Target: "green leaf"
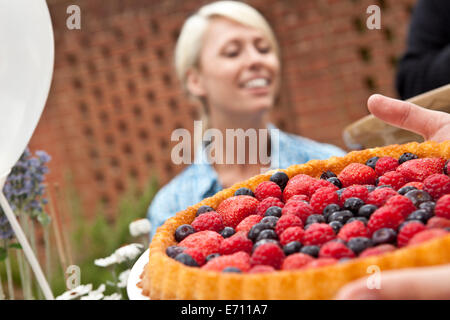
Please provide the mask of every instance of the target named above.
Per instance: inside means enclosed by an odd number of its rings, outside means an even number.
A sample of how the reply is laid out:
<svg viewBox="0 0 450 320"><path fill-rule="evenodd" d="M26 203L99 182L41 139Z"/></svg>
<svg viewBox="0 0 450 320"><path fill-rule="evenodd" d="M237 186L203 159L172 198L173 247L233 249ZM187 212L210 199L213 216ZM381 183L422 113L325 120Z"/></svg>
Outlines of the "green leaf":
<svg viewBox="0 0 450 320"><path fill-rule="evenodd" d="M7 247L15 249L22 249L21 245L19 244L21 243L12 243Z"/></svg>
<svg viewBox="0 0 450 320"><path fill-rule="evenodd" d="M1 247L0 250L0 261L4 261L7 257L7 250L5 248Z"/></svg>
<svg viewBox="0 0 450 320"><path fill-rule="evenodd" d="M46 212L41 212L37 217L38 221L42 224L40 225L46 226L50 224L51 220L50 216L45 213Z"/></svg>

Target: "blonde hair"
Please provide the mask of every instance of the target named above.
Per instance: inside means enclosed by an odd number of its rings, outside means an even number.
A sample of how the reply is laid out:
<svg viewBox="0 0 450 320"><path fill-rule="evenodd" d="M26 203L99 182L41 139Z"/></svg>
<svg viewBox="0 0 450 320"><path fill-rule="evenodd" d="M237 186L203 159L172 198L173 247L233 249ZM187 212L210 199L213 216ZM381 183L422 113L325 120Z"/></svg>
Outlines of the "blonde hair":
<svg viewBox="0 0 450 320"><path fill-rule="evenodd" d="M279 47L272 29L263 16L255 9L244 3L236 1L219 1L201 7L196 13L187 19L182 28L176 44L175 53L175 65L177 76L186 91L186 76L189 69L198 66L198 62L202 46L203 37L208 27L211 17L223 17L239 23L262 31L267 36L277 55L280 59Z"/></svg>

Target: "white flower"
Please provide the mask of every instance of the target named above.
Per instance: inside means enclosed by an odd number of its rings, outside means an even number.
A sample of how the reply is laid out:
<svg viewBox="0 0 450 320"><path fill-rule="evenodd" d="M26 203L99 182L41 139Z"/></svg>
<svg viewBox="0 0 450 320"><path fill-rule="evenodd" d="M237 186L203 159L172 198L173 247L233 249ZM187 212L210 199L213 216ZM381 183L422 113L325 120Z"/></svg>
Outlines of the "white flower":
<svg viewBox="0 0 450 320"><path fill-rule="evenodd" d="M117 285L120 288L125 288L127 284L128 278L131 270L129 269L128 269L124 271L118 276L119 281Z"/></svg>
<svg viewBox="0 0 450 320"><path fill-rule="evenodd" d="M132 260L139 256L140 255L142 251L144 246L142 244L134 243L118 248L114 253L118 262L119 263L123 262L127 260Z"/></svg>
<svg viewBox="0 0 450 320"><path fill-rule="evenodd" d="M57 297L56 296L56 300L74 300L91 292L92 288L92 284L88 284L86 285L82 285L75 287L75 288L65 292L61 295Z"/></svg>
<svg viewBox="0 0 450 320"><path fill-rule="evenodd" d="M106 285L102 284L97 288L99 289L91 291L88 295L81 297L80 301L81 300L100 300L104 297L103 292L104 292L106 287L104 286Z"/></svg>
<svg viewBox="0 0 450 320"><path fill-rule="evenodd" d="M106 296L102 299L105 300L120 300L122 298L121 294L115 293L113 293L113 294L109 296Z"/></svg>
<svg viewBox="0 0 450 320"><path fill-rule="evenodd" d="M151 224L149 220L147 219L140 219L130 223L129 228L130 233L133 237L137 237L143 235L149 234L151 228Z"/></svg>
<svg viewBox="0 0 450 320"><path fill-rule="evenodd" d="M119 263L118 259L117 261L117 256L114 254L111 255L105 258L96 259L94 262L95 265L102 267L107 267L114 264Z"/></svg>

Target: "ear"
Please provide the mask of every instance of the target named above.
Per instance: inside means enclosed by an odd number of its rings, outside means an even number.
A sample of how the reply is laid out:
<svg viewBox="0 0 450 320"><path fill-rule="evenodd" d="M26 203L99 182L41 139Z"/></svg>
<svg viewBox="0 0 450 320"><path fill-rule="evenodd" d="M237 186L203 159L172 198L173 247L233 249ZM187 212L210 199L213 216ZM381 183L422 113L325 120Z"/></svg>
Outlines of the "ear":
<svg viewBox="0 0 450 320"><path fill-rule="evenodd" d="M202 80L203 80L201 75L199 71L196 69L191 68L187 71L186 80L186 86L189 93L197 97L203 97L206 95L206 91Z"/></svg>

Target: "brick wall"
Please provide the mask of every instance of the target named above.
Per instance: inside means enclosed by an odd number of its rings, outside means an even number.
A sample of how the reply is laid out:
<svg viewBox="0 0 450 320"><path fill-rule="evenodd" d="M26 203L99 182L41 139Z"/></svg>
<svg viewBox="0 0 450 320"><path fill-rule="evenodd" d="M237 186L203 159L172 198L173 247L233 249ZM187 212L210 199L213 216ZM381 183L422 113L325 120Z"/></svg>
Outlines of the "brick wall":
<svg viewBox="0 0 450 320"><path fill-rule="evenodd" d="M130 179L136 179L142 186L156 173L160 184L166 183L183 168L170 162L170 151L174 144L169 140L172 130L183 127L191 130L198 113L194 105L185 99L176 80L172 65L174 45L181 26L186 17L207 1L185 0L81 0L77 1L47 0L53 23L56 47L54 76L46 108L31 142L31 150L44 149L52 155L50 180L64 185L67 176L71 175L87 214L92 214L99 202L104 203L112 215L119 196L127 189ZM345 126L367 114L366 100L373 91L396 97L394 86L395 63L404 49L408 23L415 0L252 0L246 2L261 11L272 25L282 48L283 66L283 86L280 103L273 113L273 121L282 129L320 141L333 143L342 147L341 132ZM367 30L366 25L366 7L374 3L381 7L382 30ZM77 3L81 9L81 30L67 30L66 25L66 7Z"/></svg>

